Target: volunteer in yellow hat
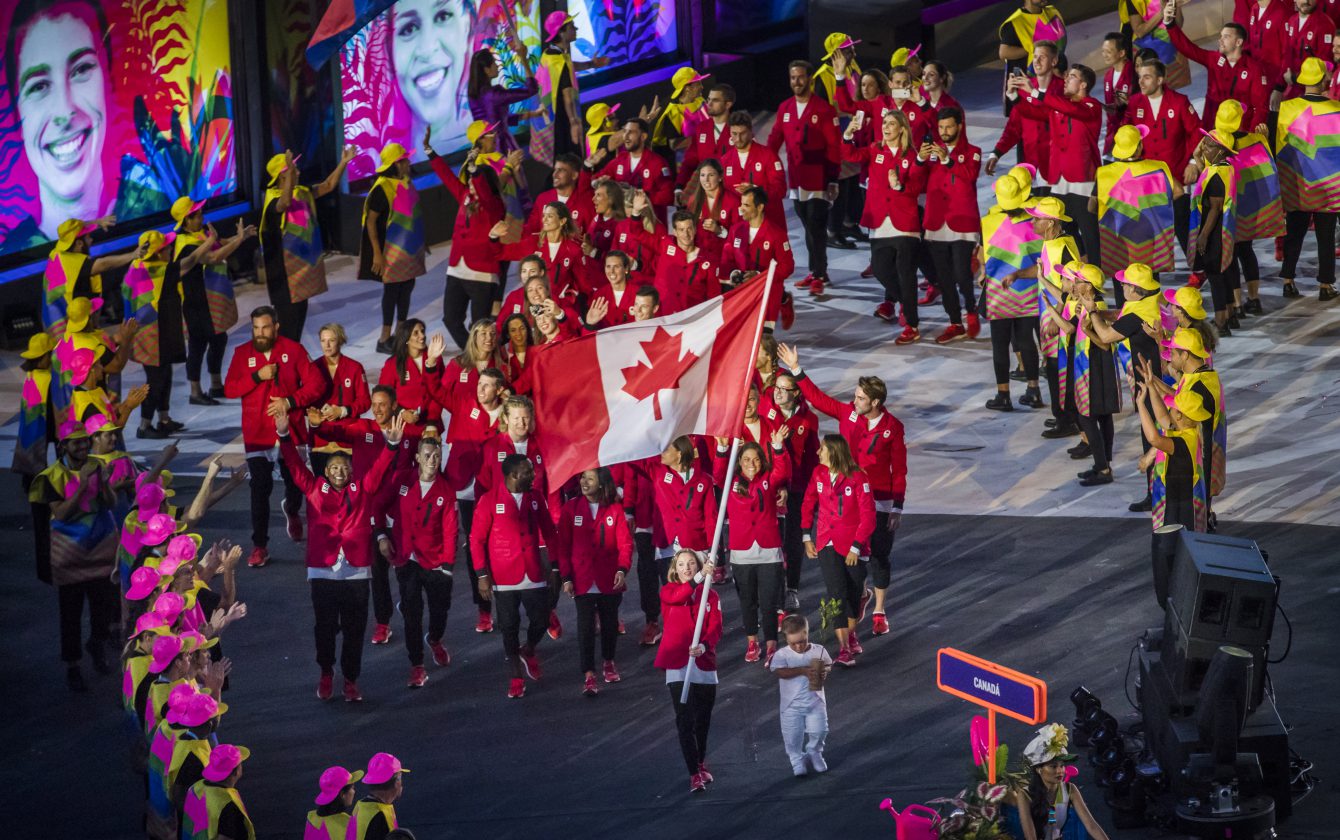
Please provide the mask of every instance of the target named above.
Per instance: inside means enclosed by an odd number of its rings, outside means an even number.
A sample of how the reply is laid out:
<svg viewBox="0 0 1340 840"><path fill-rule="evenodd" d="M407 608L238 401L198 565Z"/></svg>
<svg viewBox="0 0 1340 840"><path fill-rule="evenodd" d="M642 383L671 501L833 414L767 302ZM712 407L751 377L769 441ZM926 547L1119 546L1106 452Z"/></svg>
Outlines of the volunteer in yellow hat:
<svg viewBox="0 0 1340 840"><path fill-rule="evenodd" d="M672 90L670 100L663 108L653 124L651 142L653 149L674 146L678 148L688 144L677 142L686 135L685 122L691 115L695 118L702 116L703 98L703 81L709 78L709 74L701 74L691 67L681 67L671 77Z"/></svg>
<svg viewBox="0 0 1340 840"><path fill-rule="evenodd" d="M602 145L606 138L618 130L618 126L614 119L620 108L620 104L616 103L612 106L603 102L597 102L587 109L585 116L587 122L586 143L585 153L587 157L595 153Z"/></svg>
<svg viewBox="0 0 1340 840"><path fill-rule="evenodd" d="M155 436L152 421L157 411L160 426L167 430L178 426L170 417L171 389L174 365L186 361L187 354L183 324L181 290L176 278L168 279L177 231L147 230L139 236L139 249L142 256L131 263L123 280L123 294L126 300L126 319L134 318L139 327L131 343L130 358L143 366L149 393L142 404L138 437ZM191 268L203 254L202 250L177 264Z"/></svg>
<svg viewBox="0 0 1340 840"><path fill-rule="evenodd" d="M1280 275L1285 298L1301 297L1295 281L1298 261L1308 229L1315 229L1318 265L1316 272L1320 301L1327 302L1340 296L1336 289L1335 231L1340 202L1332 193L1330 182L1333 172L1321 159L1333 160L1334 147L1340 144L1340 133L1328 128L1335 125L1336 115L1340 113L1340 103L1327 97L1327 66L1319 57L1308 57L1303 62L1295 82L1303 87L1302 95L1281 102L1274 146L1279 173L1283 206L1286 216L1286 232L1283 241ZM1244 313L1259 314L1263 312L1262 304L1249 285L1248 298L1243 305ZM1305 115L1310 115L1305 136L1300 136Z"/></svg>
<svg viewBox="0 0 1340 840"><path fill-rule="evenodd" d="M96 230L110 228L116 221L113 215L91 222L75 219L67 219L58 226L58 234L44 272L44 291L41 315L44 329L57 336L63 331L67 308L74 297L93 297L103 294L101 272L123 268L136 258L138 252L134 250L119 254L91 258L92 235Z"/></svg>
<svg viewBox="0 0 1340 840"><path fill-rule="evenodd" d="M1079 259L1080 250L1074 238L1065 234L1063 224L1069 220L1060 199L1048 196L1032 202L1025 211L1032 217L1033 232L1044 241L1036 267L1041 317L1040 324L1041 350L1046 362L1045 371L1052 401L1053 425L1042 433L1043 438L1056 439L1080 434L1072 389L1061 389L1059 358L1062 343L1070 340L1070 319L1061 311L1073 282L1068 273L1063 272L1063 267Z"/></svg>
<svg viewBox="0 0 1340 840"><path fill-rule="evenodd" d="M423 213L417 190L410 176L411 170L408 152L403 145L391 141L381 150L376 178L365 200L362 217L363 225L359 262L358 279L376 280L383 284L381 304L382 324L376 348L378 352L389 354L392 348L390 341L393 325L408 319L414 282L425 270L426 244ZM431 136L431 128L424 136L424 145L428 147Z"/></svg>
<svg viewBox="0 0 1340 840"><path fill-rule="evenodd" d="M1215 323L1221 337L1231 335L1228 322L1231 302L1229 282L1226 273L1233 260L1235 250L1231 228L1226 225L1223 215L1236 209L1225 197L1225 192L1234 181L1228 158L1233 154L1233 138L1217 128L1211 131L1201 130L1202 138L1194 153L1194 160L1199 170L1198 180L1192 189L1192 212L1199 224L1189 237L1187 258L1194 272L1202 272L1209 282L1215 313Z"/></svg>
<svg viewBox="0 0 1340 840"><path fill-rule="evenodd" d="M1036 273L1038 237L1034 230L1033 219L1025 209L1031 197L1032 168L1018 166L996 179L993 188L996 202L981 220L984 243L1007 243L1011 258L986 260L980 305L990 323L993 370L997 392L984 405L990 411L1014 411L1014 402L1010 393L1011 350L1017 353L1027 388L1019 403L1035 409L1045 407L1040 394L1038 354L1034 336L1038 327L1038 287L1035 277L1018 277L1021 272Z"/></svg>
<svg viewBox="0 0 1340 840"><path fill-rule="evenodd" d="M1203 403L1189 396L1180 398L1172 393L1161 393L1149 385L1141 383L1136 386L1135 400L1143 434L1152 447L1140 461L1140 467L1151 470L1152 524L1155 530L1168 525L1181 525L1188 531L1206 532L1209 503L1201 428L1208 414Z"/></svg>
<svg viewBox="0 0 1340 840"><path fill-rule="evenodd" d="M1111 468L1114 440L1113 415L1121 410L1121 391L1113 345L1102 340L1098 333L1106 305L1103 298L1104 276L1099 266L1082 263L1068 270L1073 281L1074 300L1070 310L1078 316L1074 335L1062 339L1070 344L1066 359L1074 359L1068 369L1066 392L1073 397L1079 426L1087 439L1068 452L1074 460L1092 456L1093 467L1078 474L1080 486L1109 485L1114 480Z"/></svg>
<svg viewBox="0 0 1340 840"><path fill-rule="evenodd" d="M19 391L17 436L11 469L20 475L25 496L31 488L35 477L48 467L52 435L55 425L51 409L50 394L52 354L57 341L47 332L38 332L29 337L27 347L20 354L24 380ZM30 505L37 575L45 583L51 583L51 567L50 512L43 505Z"/></svg>
<svg viewBox="0 0 1340 840"><path fill-rule="evenodd" d="M860 42L841 32L829 33L823 44L825 54L813 77L817 89L821 89L826 99L836 107L835 91L838 76L842 76L849 92L855 100L862 71L856 60L854 46Z"/></svg>

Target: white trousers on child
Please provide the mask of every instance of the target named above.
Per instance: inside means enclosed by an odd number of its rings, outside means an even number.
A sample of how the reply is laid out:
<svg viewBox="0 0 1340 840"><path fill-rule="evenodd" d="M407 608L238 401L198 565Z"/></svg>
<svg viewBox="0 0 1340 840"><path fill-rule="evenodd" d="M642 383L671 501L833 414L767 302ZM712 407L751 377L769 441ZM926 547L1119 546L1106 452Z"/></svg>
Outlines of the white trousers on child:
<svg viewBox="0 0 1340 840"><path fill-rule="evenodd" d="M780 722L785 751L793 766L803 766L806 753L822 756L828 729L826 706L820 702L809 709L790 707L780 712Z"/></svg>

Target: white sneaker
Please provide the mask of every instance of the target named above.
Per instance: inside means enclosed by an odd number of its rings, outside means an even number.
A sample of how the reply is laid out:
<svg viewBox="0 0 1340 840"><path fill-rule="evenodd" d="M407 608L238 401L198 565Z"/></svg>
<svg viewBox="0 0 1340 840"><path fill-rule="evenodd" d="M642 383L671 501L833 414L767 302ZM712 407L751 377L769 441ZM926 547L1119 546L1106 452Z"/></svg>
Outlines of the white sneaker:
<svg viewBox="0 0 1340 840"><path fill-rule="evenodd" d="M807 775L808 771L804 756L800 758L792 761L793 775L796 777L801 777Z"/></svg>
<svg viewBox="0 0 1340 840"><path fill-rule="evenodd" d="M827 772L828 766L821 752L809 752L805 754L816 773L822 773Z"/></svg>

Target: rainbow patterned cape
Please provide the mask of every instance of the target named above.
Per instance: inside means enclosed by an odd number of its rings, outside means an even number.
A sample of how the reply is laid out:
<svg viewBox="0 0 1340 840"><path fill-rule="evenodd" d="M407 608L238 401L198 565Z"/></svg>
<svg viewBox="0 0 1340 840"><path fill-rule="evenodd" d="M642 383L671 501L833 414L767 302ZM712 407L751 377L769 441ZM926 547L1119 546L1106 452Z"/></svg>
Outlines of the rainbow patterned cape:
<svg viewBox="0 0 1340 840"><path fill-rule="evenodd" d="M426 252L424 222L418 194L411 180L380 176L373 185L373 190L381 189L386 196L390 208L387 220L385 238L383 248L386 265L381 282L389 284L404 282L416 278L424 273ZM366 219L366 202L363 215Z"/></svg>
<svg viewBox="0 0 1340 840"><path fill-rule="evenodd" d="M1054 5L1045 5L1040 14L1030 14L1022 8L1016 10L1002 25L1001 30L1006 26L1011 26L1018 38L1020 44L1030 57L1030 71L1032 54L1035 42L1045 40L1057 43L1061 55L1065 55L1067 35L1066 27L1060 13Z"/></svg>
<svg viewBox="0 0 1340 840"><path fill-rule="evenodd" d="M200 263L199 267L203 273L203 284L212 326L216 334L225 332L238 322L238 310L226 261L218 263ZM192 233L181 229L173 243L174 259L180 259L185 248L192 246L202 246L208 237L203 229Z"/></svg>
<svg viewBox="0 0 1340 840"><path fill-rule="evenodd" d="M540 109L544 114L533 119L530 156L548 166L553 166L555 154L555 119L556 109L564 105L556 99L560 88L562 75L567 72L573 88L577 91L577 76L567 53L546 51L540 57L538 71Z"/></svg>
<svg viewBox="0 0 1340 840"><path fill-rule="evenodd" d="M1215 411L1211 419L1212 427L1212 461L1208 468L1208 486L1210 499L1221 494L1226 484L1227 417L1222 384L1215 370L1204 370L1182 375L1177 393L1192 387L1197 382L1202 382L1211 393L1215 395Z"/></svg>
<svg viewBox="0 0 1340 840"><path fill-rule="evenodd" d="M1328 99L1319 101L1295 98L1284 101L1280 107L1276 144L1280 189L1285 211L1340 213L1340 103Z"/></svg>
<svg viewBox="0 0 1340 840"><path fill-rule="evenodd" d="M320 231L315 212L315 199L310 189L303 186L296 186L288 208L284 214L282 226L282 239L283 259L291 301L295 303L307 300L328 290ZM270 212L272 202L282 196L284 190L272 188L266 191L262 216L262 229L265 229L265 215Z"/></svg>
<svg viewBox="0 0 1340 840"><path fill-rule="evenodd" d="M41 308L42 322L45 330L58 337L63 334L68 304L75 295L75 287L80 274L90 257L86 254L53 251L45 267L43 304ZM91 277L91 289L93 297L101 296L102 290L101 275Z"/></svg>
<svg viewBox="0 0 1340 840"><path fill-rule="evenodd" d="M1191 530L1203 533L1208 529L1208 510L1202 452L1198 427L1186 430L1163 430L1167 437L1183 441L1189 453L1193 466L1192 492L1193 498L1194 522ZM1167 466L1170 454L1157 449L1151 485L1153 529L1157 530L1165 525L1167 486Z"/></svg>
<svg viewBox="0 0 1340 840"><path fill-rule="evenodd" d="M1173 46L1165 26L1161 23L1146 35L1135 39L1133 43L1136 53L1144 49L1152 49L1167 69L1165 83L1170 88L1179 89L1190 82L1190 74L1187 60ZM1163 12L1163 3L1159 0L1132 0L1131 4L1142 21L1161 20ZM1120 22L1124 28L1130 21L1127 4L1123 2L1118 9Z"/></svg>
<svg viewBox="0 0 1340 840"><path fill-rule="evenodd" d="M1105 274L1112 275L1135 262L1146 263L1154 272L1171 271L1173 267L1174 223L1172 177L1167 165L1160 161L1118 161L1099 168L1096 173L1100 243L1100 266Z"/></svg>
<svg viewBox="0 0 1340 840"><path fill-rule="evenodd" d="M1258 239L1268 239L1285 235L1283 207L1280 198L1280 181L1275 161L1269 150L1266 139L1258 134L1248 134L1238 140L1238 149L1228 160L1237 174L1235 242L1248 242Z"/></svg>
<svg viewBox="0 0 1340 840"><path fill-rule="evenodd" d="M1030 216L1019 210L1014 216L996 205L982 219L983 269L989 281L985 287L986 317L991 320L1034 316L1038 311L1038 283L1036 278L1019 278L1007 286L1002 279L1008 275L1026 270L1037 264L1042 251L1043 241L1033 230Z"/></svg>
<svg viewBox="0 0 1340 840"><path fill-rule="evenodd" d="M150 262L135 260L128 269L122 284L125 316L137 320L139 327L132 341L131 356L139 364L155 366L160 364L158 306L168 263L157 260Z"/></svg>
<svg viewBox="0 0 1340 840"><path fill-rule="evenodd" d="M1200 175L1191 190L1189 227L1191 231L1198 231L1201 223L1201 203L1206 184L1211 176L1217 175L1224 181L1224 204L1220 228L1221 252L1221 265L1217 267L1217 272L1226 271L1233 258L1233 247L1237 223L1236 193L1237 187L1237 172L1233 166L1225 163L1206 168ZM1206 267L1207 272L1216 273L1215 267Z"/></svg>
<svg viewBox="0 0 1340 840"><path fill-rule="evenodd" d="M1044 242L1038 265L1038 284L1037 312L1041 323L1045 318L1047 304L1060 309L1067 299L1062 291L1061 269L1066 261L1065 257L1068 252L1078 259L1079 249L1073 237L1062 236ZM1048 357L1058 357L1061 341L1061 335L1049 336L1043 333L1041 343L1041 350ZM1062 314L1069 315L1068 311L1064 310Z"/></svg>
<svg viewBox="0 0 1340 840"><path fill-rule="evenodd" d="M34 370L28 372L21 389L18 433L11 470L26 475L36 475L48 467L48 450L49 444L47 432L48 400L52 375L50 370Z"/></svg>

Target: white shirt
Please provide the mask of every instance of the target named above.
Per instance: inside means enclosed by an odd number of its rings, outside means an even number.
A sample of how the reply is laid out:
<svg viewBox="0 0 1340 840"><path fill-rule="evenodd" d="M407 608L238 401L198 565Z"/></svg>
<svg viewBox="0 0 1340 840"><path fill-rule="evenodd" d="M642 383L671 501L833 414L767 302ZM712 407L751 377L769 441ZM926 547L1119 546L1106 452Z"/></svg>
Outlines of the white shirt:
<svg viewBox="0 0 1340 840"><path fill-rule="evenodd" d="M341 549L334 564L329 567L307 567L307 580L324 580L347 581L369 579L371 575L371 567L357 567L348 562L342 549Z"/></svg>
<svg viewBox="0 0 1340 840"><path fill-rule="evenodd" d="M822 708L826 709L826 698L824 689L816 691L810 689L807 675L779 679L780 712L806 713ZM811 642L809 648L806 652L797 652L788 645L780 644L773 656L770 667L774 672L782 668L807 668L812 660L819 659L829 666L833 661L825 648Z"/></svg>

